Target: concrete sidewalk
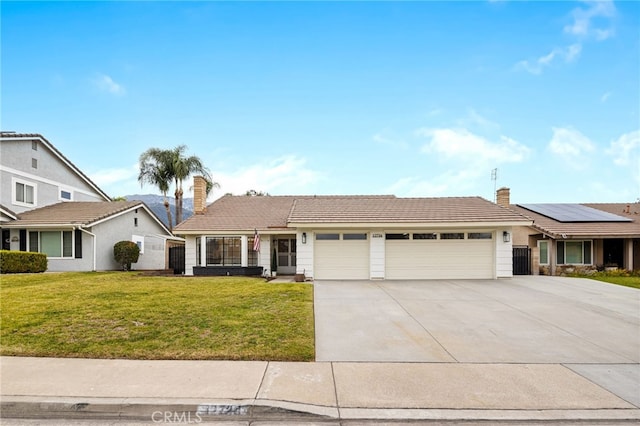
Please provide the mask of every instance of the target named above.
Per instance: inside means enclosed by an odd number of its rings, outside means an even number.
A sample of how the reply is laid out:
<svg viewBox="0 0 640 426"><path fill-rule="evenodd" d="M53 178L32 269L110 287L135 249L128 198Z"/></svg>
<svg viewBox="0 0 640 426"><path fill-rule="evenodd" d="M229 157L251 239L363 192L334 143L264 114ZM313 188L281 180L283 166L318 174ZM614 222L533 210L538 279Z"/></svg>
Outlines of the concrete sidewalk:
<svg viewBox="0 0 640 426"><path fill-rule="evenodd" d="M225 361L144 361L0 357L2 416L6 418L63 418L126 419L152 421L168 414L172 419L227 420L243 421L285 419L351 420L356 419L416 420L479 420L500 421L543 420L640 421L640 395L634 400L637 364L622 366L632 373L627 384L614 380L611 389L599 382L598 376L587 378L578 367L554 364L404 363L355 363L333 362L300 363Z"/></svg>

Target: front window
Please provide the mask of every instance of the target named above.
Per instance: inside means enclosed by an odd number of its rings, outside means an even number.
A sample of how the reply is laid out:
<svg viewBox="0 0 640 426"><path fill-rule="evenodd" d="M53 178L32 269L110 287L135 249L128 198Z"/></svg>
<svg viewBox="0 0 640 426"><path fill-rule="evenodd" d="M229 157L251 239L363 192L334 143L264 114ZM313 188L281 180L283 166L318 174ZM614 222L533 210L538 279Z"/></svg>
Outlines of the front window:
<svg viewBox="0 0 640 426"><path fill-rule="evenodd" d="M591 264L591 241L557 241L557 264Z"/></svg>
<svg viewBox="0 0 640 426"><path fill-rule="evenodd" d="M35 232L29 232L29 251L43 253L52 258L69 258L73 257L73 235L71 231L37 231Z"/></svg>
<svg viewBox="0 0 640 426"><path fill-rule="evenodd" d="M259 252L254 250L254 244L255 240L253 236L249 236L251 237L248 237L248 244L247 248L248 256L248 266L258 266L258 256Z"/></svg>
<svg viewBox="0 0 640 426"><path fill-rule="evenodd" d="M196 262L196 266L201 266L201 237L196 237L195 242Z"/></svg>
<svg viewBox="0 0 640 426"><path fill-rule="evenodd" d="M241 265L241 237L206 237L206 262L207 266L237 266Z"/></svg>

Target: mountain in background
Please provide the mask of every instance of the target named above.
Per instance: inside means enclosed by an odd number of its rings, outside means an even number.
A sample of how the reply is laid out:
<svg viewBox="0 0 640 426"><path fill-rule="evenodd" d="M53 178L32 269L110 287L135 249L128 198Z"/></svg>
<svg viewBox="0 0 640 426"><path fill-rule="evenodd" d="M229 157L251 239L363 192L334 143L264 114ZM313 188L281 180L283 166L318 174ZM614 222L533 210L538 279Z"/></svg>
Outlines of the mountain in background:
<svg viewBox="0 0 640 426"><path fill-rule="evenodd" d="M137 194L133 195L128 195L123 197L128 201L143 201L155 215L168 227L166 210L163 203L163 196L151 194ZM193 198L183 198L183 221L187 219L193 215ZM169 202L173 221L175 222L175 197L167 197Z"/></svg>

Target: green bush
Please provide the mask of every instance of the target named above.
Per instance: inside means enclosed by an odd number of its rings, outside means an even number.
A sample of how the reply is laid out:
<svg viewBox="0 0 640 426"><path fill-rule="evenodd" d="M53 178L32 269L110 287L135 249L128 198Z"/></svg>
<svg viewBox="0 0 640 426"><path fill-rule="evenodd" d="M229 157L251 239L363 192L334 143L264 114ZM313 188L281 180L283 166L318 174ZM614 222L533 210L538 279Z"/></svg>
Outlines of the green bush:
<svg viewBox="0 0 640 426"><path fill-rule="evenodd" d="M0 250L0 273L40 273L47 270L47 258L45 254L41 253L3 250Z"/></svg>
<svg viewBox="0 0 640 426"><path fill-rule="evenodd" d="M140 250L137 244L133 242L129 241L120 241L114 245L114 255L115 259L122 267L124 271L131 271L131 264L137 262L139 258L139 254Z"/></svg>

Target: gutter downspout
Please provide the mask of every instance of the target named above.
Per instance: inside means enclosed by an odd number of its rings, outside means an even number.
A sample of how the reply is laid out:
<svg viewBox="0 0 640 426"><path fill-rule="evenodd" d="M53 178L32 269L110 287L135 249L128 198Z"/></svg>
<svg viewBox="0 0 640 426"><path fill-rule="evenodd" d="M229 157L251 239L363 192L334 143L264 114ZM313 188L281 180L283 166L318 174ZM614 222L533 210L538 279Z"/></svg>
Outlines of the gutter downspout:
<svg viewBox="0 0 640 426"><path fill-rule="evenodd" d="M97 268L96 269L97 261L97 255L96 251L97 247L97 236L93 233L87 230L82 227L78 227L79 230L93 237L93 266L92 271L95 272Z"/></svg>

